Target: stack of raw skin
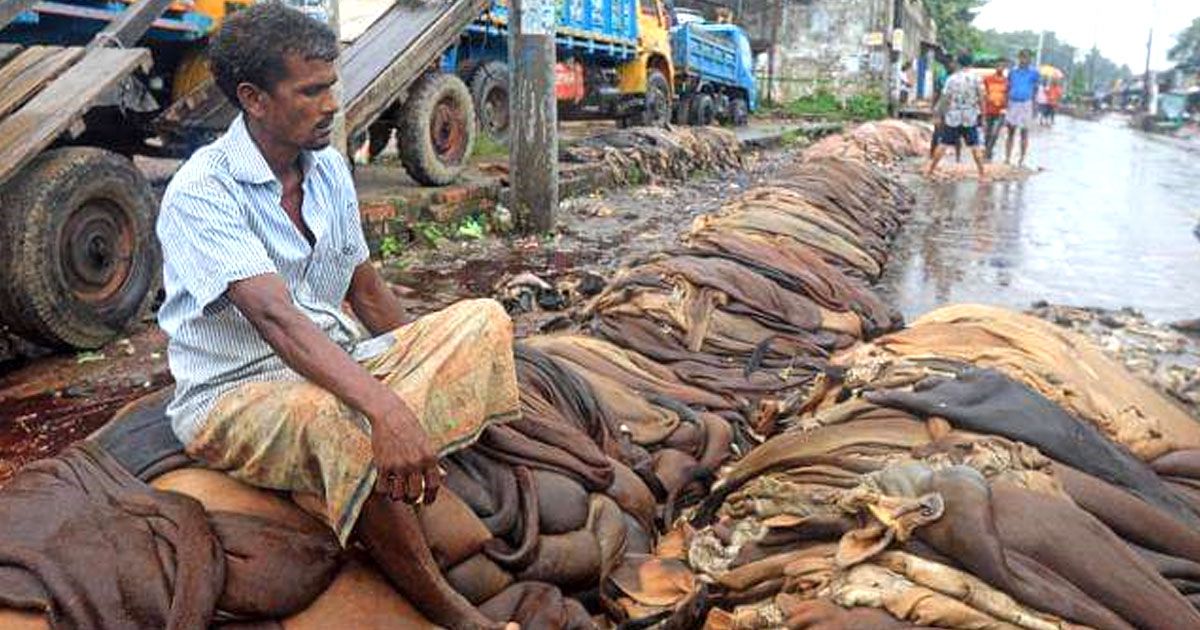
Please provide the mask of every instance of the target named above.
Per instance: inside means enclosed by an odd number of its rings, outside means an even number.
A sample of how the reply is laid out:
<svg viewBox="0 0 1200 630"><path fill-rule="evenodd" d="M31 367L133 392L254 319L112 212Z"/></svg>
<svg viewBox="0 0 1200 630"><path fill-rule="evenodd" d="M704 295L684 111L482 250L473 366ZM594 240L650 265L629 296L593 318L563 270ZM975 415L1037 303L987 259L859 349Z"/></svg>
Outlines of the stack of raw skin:
<svg viewBox="0 0 1200 630"><path fill-rule="evenodd" d="M930 142L931 128L923 124L916 124L894 120L884 120L860 125L845 134L839 134L825 138L807 149L806 154L809 158L828 157L838 157L859 160L867 160L885 163L895 159L899 155L922 155L929 150Z"/></svg>
<svg viewBox="0 0 1200 630"><path fill-rule="evenodd" d="M734 132L717 127L673 127L669 128L641 127L617 130L595 136L564 146L560 151L561 162L587 164L606 163L613 172L617 183L634 184L686 179L698 172L716 172L739 168L741 164L740 144Z"/></svg>
<svg viewBox="0 0 1200 630"><path fill-rule="evenodd" d="M586 628L627 622L681 628L1097 627L1200 627L1192 602L1200 599L1200 425L1077 336L1039 320L988 307L955 306L933 312L906 327L869 287L885 266L889 244L913 202L892 176L894 161L924 153L929 134L920 127L883 121L819 144L788 172L699 219L676 249L631 266L577 314L578 327L567 333L524 338L516 347L523 419L487 429L475 445L445 458L446 484L435 505L420 510L417 528L397 534L425 539L434 565L412 579L434 580L496 620L515 620L527 628ZM344 552L340 562L321 562L323 574L253 589L234 537L225 536L225 592L211 595L222 612L293 628L406 628L430 626L428 603L402 599L360 553ZM216 514L250 513L279 531L304 533L313 558L329 558L328 531L285 497L254 490L215 472L160 465L135 472L158 488L192 496L209 511L219 534L231 530ZM255 571L269 574L270 558L255 554ZM150 599L176 586L167 578Z"/></svg>

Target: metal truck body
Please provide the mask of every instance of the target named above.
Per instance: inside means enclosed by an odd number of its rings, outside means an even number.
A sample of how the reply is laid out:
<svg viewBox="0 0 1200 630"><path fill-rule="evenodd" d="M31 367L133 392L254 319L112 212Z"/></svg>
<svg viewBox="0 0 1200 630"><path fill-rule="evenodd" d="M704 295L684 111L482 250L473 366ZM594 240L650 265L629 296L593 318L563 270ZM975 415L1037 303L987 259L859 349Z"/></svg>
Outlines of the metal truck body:
<svg viewBox="0 0 1200 630"><path fill-rule="evenodd" d="M556 91L559 103L559 117L563 119L596 117L615 118L626 123L663 124L668 121L674 72L671 61L669 34L670 13L660 0L569 0L558 5L556 34ZM507 133L508 22L509 12L506 0L493 0L491 4L464 32L458 45L446 54L443 69L454 71L470 82L482 128L498 140L505 140Z"/></svg>
<svg viewBox="0 0 1200 630"><path fill-rule="evenodd" d="M753 71L753 62L749 39L741 28L732 24L711 23L693 20L682 20L671 30L670 37L673 63L675 70L676 105L674 115L677 123L710 124L715 119L738 125L746 124L749 113L757 110L757 97Z"/></svg>

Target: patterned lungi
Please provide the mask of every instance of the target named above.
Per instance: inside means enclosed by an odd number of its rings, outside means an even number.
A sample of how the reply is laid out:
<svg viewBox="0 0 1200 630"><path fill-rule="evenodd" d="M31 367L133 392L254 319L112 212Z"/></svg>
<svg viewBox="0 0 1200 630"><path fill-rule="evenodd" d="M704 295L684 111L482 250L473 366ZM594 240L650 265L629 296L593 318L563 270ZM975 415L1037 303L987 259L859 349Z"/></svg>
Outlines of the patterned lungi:
<svg viewBox="0 0 1200 630"><path fill-rule="evenodd" d="M369 425L364 416L327 391L306 381L246 383L221 396L199 434L186 448L189 455L250 484L270 489L316 494L324 500L326 519L344 546L376 481ZM444 455L472 443L487 426L519 417L519 403L514 361L511 321L498 303L489 299L461 302L417 320L390 333L396 339L386 351L362 363L370 373L394 390L417 416L439 454Z"/></svg>

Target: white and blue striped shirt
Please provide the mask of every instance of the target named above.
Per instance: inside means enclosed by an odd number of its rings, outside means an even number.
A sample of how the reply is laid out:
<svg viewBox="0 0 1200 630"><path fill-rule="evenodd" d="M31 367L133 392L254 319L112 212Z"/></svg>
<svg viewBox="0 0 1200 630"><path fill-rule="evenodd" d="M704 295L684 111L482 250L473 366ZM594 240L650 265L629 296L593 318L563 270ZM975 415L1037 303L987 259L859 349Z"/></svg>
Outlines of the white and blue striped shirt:
<svg viewBox="0 0 1200 630"><path fill-rule="evenodd" d="M362 336L361 328L341 309L355 267L368 259L352 177L342 157L333 148L302 153L303 195L302 216L316 239L311 246L281 207L282 188L239 116L220 139L196 152L175 175L165 192L156 230L163 251L165 296L157 321L169 337L168 355L170 370L177 383L175 397L168 409L174 431L186 445L198 433L218 396L248 381L295 380L302 378L287 367L224 293L231 282L273 272L284 280L295 305L348 352Z"/></svg>

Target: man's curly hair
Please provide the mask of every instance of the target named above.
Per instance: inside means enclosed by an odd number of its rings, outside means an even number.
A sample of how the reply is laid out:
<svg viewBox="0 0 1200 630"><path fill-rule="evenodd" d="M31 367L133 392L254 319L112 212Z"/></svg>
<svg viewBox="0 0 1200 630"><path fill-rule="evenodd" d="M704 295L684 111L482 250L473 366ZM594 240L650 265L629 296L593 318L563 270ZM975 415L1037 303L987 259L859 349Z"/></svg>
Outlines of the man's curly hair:
<svg viewBox="0 0 1200 630"><path fill-rule="evenodd" d="M241 108L236 92L238 84L249 83L271 92L280 80L286 77L285 58L294 54L306 60L335 61L339 53L337 36L329 26L275 0L250 5L227 18L209 45L210 66L217 85L227 98Z"/></svg>

